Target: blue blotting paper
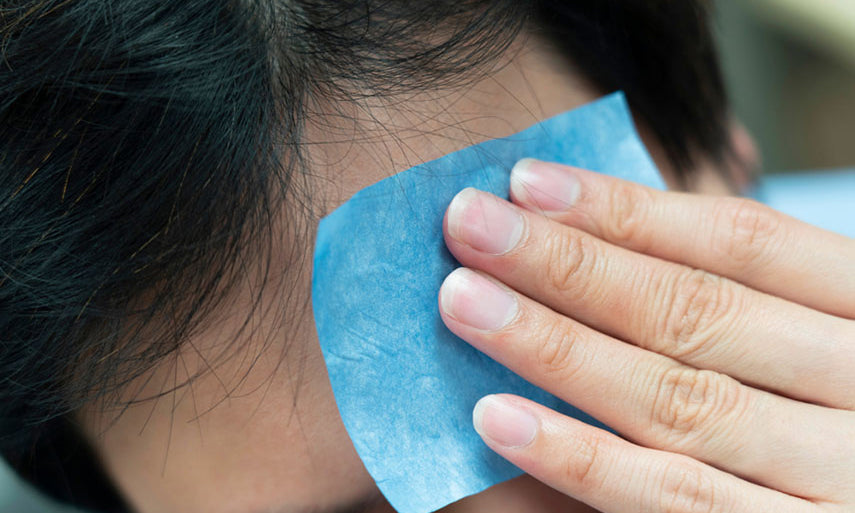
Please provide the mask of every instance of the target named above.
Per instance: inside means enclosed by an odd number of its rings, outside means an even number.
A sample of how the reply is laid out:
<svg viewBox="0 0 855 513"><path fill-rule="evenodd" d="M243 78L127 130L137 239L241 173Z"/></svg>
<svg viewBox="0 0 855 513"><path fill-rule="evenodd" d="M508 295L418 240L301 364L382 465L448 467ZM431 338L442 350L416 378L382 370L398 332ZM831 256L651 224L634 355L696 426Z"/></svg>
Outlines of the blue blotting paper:
<svg viewBox="0 0 855 513"><path fill-rule="evenodd" d="M474 187L508 198L510 169L520 158L529 157L568 164L662 188L664 184L636 133L623 93L616 94L547 120L510 137L484 142L410 169L363 189L319 224L314 258L313 307L320 342L341 416L360 457L391 505L401 513L428 513L522 473L487 448L472 427L471 412L478 399L490 393L516 393L593 424L595 420L528 383L480 353L448 331L438 315L437 296L442 280L458 265L443 243L442 226L443 214L454 195L465 187Z"/></svg>

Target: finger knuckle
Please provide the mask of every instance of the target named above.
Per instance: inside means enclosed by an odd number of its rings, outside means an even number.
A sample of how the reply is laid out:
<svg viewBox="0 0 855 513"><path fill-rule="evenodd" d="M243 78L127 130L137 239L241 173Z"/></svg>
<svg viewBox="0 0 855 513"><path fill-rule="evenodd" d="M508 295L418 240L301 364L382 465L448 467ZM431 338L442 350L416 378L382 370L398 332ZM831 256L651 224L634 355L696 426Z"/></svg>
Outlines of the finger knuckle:
<svg viewBox="0 0 855 513"><path fill-rule="evenodd" d="M717 488L713 479L701 466L680 462L668 464L663 472L661 486L659 487L658 510L664 513L711 513L722 510L722 501L721 490Z"/></svg>
<svg viewBox="0 0 855 513"><path fill-rule="evenodd" d="M561 323L552 323L540 338L540 342L537 347L536 358L545 375L550 377L556 375L564 379L571 379L578 371L581 365L576 356L576 348L579 335L577 331Z"/></svg>
<svg viewBox="0 0 855 513"><path fill-rule="evenodd" d="M549 286L559 293L566 293L584 290L586 280L582 279L593 268L597 250L596 246L588 237L580 233L566 232L546 242L545 255L549 264L547 274Z"/></svg>
<svg viewBox="0 0 855 513"><path fill-rule="evenodd" d="M743 400L741 385L731 378L713 371L692 369L687 367L678 367L669 370L664 373L653 403L652 420L654 433L659 433L662 438L662 445L672 447L684 447L690 444L702 443L714 434L716 423L732 412L738 411L737 405Z"/></svg>
<svg viewBox="0 0 855 513"><path fill-rule="evenodd" d="M574 483L576 488L584 494L591 493L602 487L605 481L603 459L605 454L603 446L605 442L600 435L581 436L574 445L574 452L565 459L560 471L563 482Z"/></svg>
<svg viewBox="0 0 855 513"><path fill-rule="evenodd" d="M726 329L733 318L732 313L736 307L737 295L732 283L725 279L700 270L694 270L680 275L676 280L668 306L663 331L660 338L664 345L663 352L681 361L696 360L712 347L716 340Z"/></svg>
<svg viewBox="0 0 855 513"><path fill-rule="evenodd" d="M782 218L779 213L753 200L743 199L727 198L719 201L715 216L722 229L719 237L714 238L719 241L719 251L736 264L744 266L759 266L765 264L764 255L771 254L769 246L781 235L782 225Z"/></svg>
<svg viewBox="0 0 855 513"><path fill-rule="evenodd" d="M652 200L649 191L632 184L618 184L611 189L611 197L609 215L605 223L605 237L619 244L633 243L635 245L645 243L643 235L645 232L646 220Z"/></svg>

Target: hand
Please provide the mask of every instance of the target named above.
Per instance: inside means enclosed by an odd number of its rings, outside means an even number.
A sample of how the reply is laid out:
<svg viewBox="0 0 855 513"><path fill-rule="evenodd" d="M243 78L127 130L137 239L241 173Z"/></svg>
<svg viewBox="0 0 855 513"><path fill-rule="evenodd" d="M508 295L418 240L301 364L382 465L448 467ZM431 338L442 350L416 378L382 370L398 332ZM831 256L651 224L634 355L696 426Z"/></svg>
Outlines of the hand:
<svg viewBox="0 0 855 513"><path fill-rule="evenodd" d="M454 333L525 378L612 426L623 438L572 419L517 396L491 395L478 402L474 414L476 428L491 448L539 480L604 512L855 512L855 298L855 241L814 228L747 200L658 191L578 169L526 159L512 172L511 203L468 188L451 203L445 218L445 243L464 267L449 275L439 294L443 320Z"/></svg>

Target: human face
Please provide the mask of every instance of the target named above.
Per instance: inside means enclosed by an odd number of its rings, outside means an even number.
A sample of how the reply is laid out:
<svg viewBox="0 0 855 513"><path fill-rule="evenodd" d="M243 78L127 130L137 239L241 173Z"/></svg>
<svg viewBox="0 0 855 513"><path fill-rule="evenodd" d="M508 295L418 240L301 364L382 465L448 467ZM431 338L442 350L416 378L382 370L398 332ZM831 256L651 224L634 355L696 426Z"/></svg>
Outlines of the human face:
<svg viewBox="0 0 855 513"><path fill-rule="evenodd" d="M134 509L141 513L224 513L377 512L390 511L358 457L340 420L325 369L310 312L311 237L318 215L335 208L355 192L391 174L483 140L510 135L544 119L593 100L601 95L544 45L530 39L520 45L495 73L463 90L435 92L342 106L318 105L305 135L312 175L298 177L298 184L317 210L313 217L287 203L273 227L277 237L268 261L290 263L281 273L265 274L262 263L249 266L246 278L200 331L194 334L174 357L157 368L152 375L127 389L131 397L153 397L193 376L189 384L155 399L130 406L118 416L113 412L84 414L88 434L111 476ZM584 507L527 478L520 478L449 506L446 511L586 511ZM666 176L672 175L659 147L642 126L641 132ZM260 296L255 293L263 276L266 288Z"/></svg>

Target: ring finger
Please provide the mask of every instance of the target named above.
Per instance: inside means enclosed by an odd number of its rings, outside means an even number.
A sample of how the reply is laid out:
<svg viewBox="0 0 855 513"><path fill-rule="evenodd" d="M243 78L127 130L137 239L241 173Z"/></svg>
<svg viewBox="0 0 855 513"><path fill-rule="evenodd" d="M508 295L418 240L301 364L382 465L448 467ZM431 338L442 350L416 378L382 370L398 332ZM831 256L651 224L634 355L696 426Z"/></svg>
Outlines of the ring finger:
<svg viewBox="0 0 855 513"><path fill-rule="evenodd" d="M834 475L844 475L852 452L845 446L855 433L847 432L847 421L840 416L849 414L776 396L744 385L722 374L690 368L668 357L625 344L558 313L465 267L449 275L440 292L440 307L444 321L453 332L526 379L582 409L643 445L682 453L788 493L821 497L835 493ZM788 454L787 465L780 465L780 454Z"/></svg>

